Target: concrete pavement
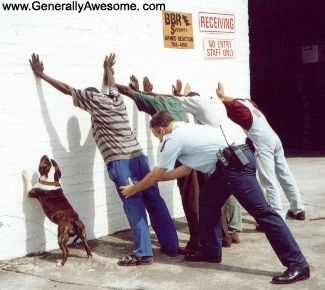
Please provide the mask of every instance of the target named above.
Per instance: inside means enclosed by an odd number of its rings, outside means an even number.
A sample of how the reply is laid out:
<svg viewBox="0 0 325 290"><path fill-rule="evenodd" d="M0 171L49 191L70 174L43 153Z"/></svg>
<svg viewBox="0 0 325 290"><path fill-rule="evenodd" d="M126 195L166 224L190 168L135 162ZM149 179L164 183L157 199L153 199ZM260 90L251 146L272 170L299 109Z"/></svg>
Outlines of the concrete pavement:
<svg viewBox="0 0 325 290"><path fill-rule="evenodd" d="M270 285L271 277L285 270L278 260L266 239L264 234L255 231L255 222L247 213L243 213L243 231L240 235L242 243L223 250L223 260L222 264L198 263L186 262L182 256L171 258L160 253L156 238L153 234L153 244L155 252L154 264L148 266L134 267L121 267L116 264L119 257L130 253L132 248L131 239L129 231L121 232L111 236L107 236L90 242L93 254L93 259L86 258L86 253L80 245L71 249L69 259L64 267L56 267L56 261L61 258L61 251L58 250L40 255L30 256L8 261L0 261L0 289L7 289L149 289L183 289L291 289L325 289L325 219L317 220L309 220L325 216L325 157L295 157L288 160L300 188L306 210L307 217L306 221L287 220L288 224L310 265L311 269L311 276L309 280L290 285ZM175 221L181 245L185 245L189 237L187 226L183 218ZM288 210L288 203L283 196L284 206Z"/></svg>

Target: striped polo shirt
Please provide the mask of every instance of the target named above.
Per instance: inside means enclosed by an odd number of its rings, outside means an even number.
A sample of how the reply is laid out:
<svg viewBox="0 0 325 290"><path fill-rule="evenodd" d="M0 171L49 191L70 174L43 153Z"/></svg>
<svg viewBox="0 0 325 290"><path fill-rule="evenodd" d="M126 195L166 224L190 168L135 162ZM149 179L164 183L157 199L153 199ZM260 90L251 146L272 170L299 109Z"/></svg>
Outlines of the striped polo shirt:
<svg viewBox="0 0 325 290"><path fill-rule="evenodd" d="M108 94L98 93L88 91L73 89L71 90L74 105L90 113L91 117L92 131L94 139L99 149L106 164L107 164L111 161L122 159L128 159L143 155L142 150L130 127L129 121L124 102L122 97L119 93L116 88L108 88Z"/></svg>

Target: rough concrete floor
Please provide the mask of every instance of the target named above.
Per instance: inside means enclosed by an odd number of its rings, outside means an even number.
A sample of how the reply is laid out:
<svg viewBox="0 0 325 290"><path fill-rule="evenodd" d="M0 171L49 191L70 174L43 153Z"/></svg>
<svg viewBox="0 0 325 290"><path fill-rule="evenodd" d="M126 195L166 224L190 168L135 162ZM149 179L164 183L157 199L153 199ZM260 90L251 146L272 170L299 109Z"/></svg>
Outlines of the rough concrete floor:
<svg viewBox="0 0 325 290"><path fill-rule="evenodd" d="M306 221L287 220L289 226L311 266L311 279L291 285L276 285L270 284L271 277L285 270L278 260L267 241L263 233L256 232L254 220L244 212L243 217L243 225L244 229L240 236L242 242L229 248L223 248L223 264L197 263L191 263L184 261L182 256L173 258L162 255L159 251L159 246L153 234L153 244L155 251L155 259L153 265L138 267L121 267L116 265L118 257L129 254L132 247L130 236L128 231L105 237L90 242L93 254L93 259L87 259L84 250L79 246L71 249L71 255L64 267L56 267L56 261L62 256L59 250L39 255L25 257L9 261L0 261L0 289L7 289L107 289L202 289L206 290L213 289L325 289L325 219L317 220L309 220L312 218L325 217L325 158L314 157L308 158L289 158L289 163L299 185L306 209L307 217ZM184 246L189 237L187 226L183 218L175 221L178 230L180 243ZM289 207L287 201L283 198L285 210Z"/></svg>

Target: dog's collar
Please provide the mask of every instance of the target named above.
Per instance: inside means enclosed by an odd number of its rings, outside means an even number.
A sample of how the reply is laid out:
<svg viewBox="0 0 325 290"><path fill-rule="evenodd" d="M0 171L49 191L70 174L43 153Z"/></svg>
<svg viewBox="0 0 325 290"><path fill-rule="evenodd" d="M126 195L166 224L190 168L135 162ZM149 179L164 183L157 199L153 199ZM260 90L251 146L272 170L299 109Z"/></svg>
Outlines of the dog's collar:
<svg viewBox="0 0 325 290"><path fill-rule="evenodd" d="M60 183L61 182L57 181L52 182L46 181L39 179L39 183L44 185L55 186L61 187Z"/></svg>

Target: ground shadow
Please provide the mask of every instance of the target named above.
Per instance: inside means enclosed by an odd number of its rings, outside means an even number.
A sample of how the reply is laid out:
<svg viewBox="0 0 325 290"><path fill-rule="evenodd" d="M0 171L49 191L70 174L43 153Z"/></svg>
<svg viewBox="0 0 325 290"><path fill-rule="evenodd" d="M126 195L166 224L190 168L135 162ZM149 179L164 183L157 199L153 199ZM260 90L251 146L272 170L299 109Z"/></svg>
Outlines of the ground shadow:
<svg viewBox="0 0 325 290"><path fill-rule="evenodd" d="M229 265L224 263L220 264L207 263L203 262L198 263L188 262L184 260L184 256L170 257L165 255L160 252L159 247L154 247L154 259L155 263L176 265L174 264L181 264L186 267L193 268L198 268L214 269L218 271L224 271L238 273L257 275L271 277L280 272L262 270L254 268L254 269L247 268ZM127 231L122 231L109 236L109 237L89 242L93 252L103 257L108 257L117 259L122 256L128 255L132 249L132 239L130 231L126 230Z"/></svg>
<svg viewBox="0 0 325 290"><path fill-rule="evenodd" d="M323 150L300 150L286 149L285 152L286 157L292 157L290 158L299 157L305 157L303 158L310 157L325 157L325 151Z"/></svg>

